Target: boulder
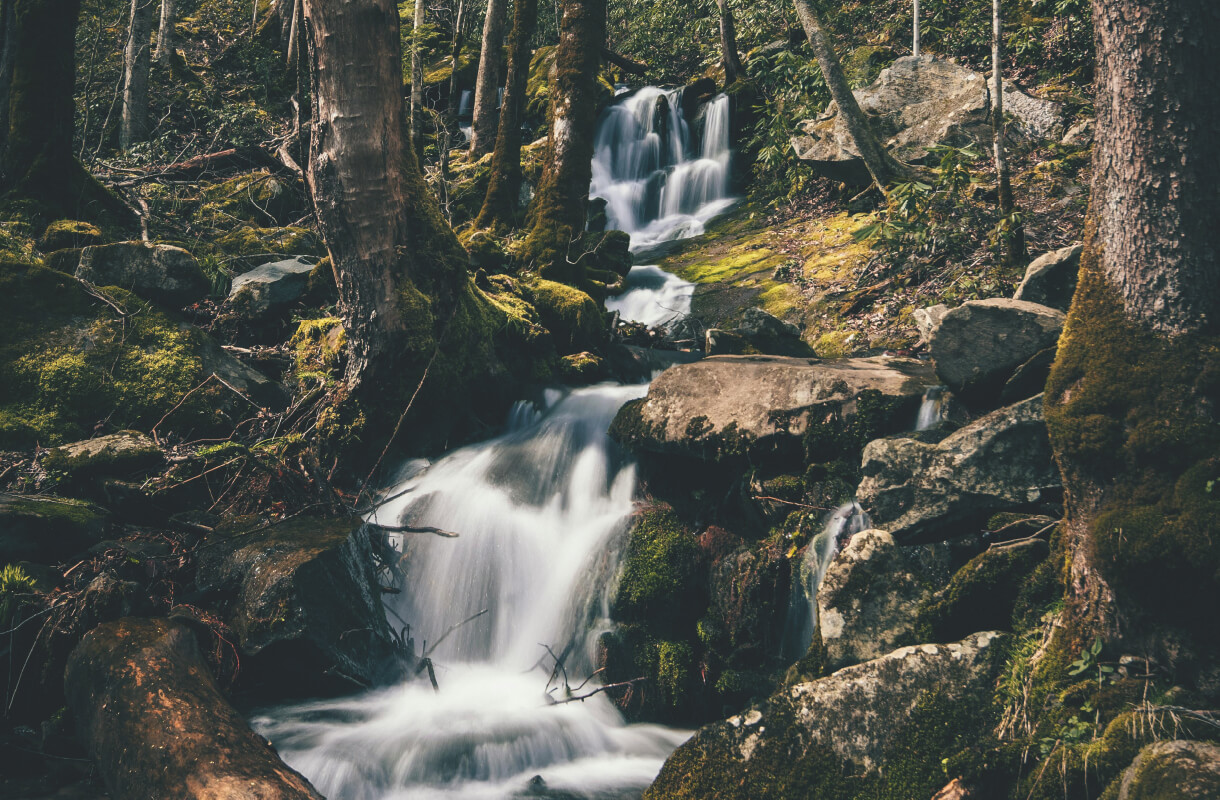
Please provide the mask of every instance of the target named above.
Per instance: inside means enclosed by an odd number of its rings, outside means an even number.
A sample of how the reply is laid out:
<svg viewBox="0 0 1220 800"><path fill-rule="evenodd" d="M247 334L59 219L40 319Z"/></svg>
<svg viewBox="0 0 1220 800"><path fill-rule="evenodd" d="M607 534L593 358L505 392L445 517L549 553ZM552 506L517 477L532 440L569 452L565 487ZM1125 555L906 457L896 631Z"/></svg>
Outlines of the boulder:
<svg viewBox="0 0 1220 800"><path fill-rule="evenodd" d="M784 321L759 308L751 307L745 310L742 321L733 331L739 335L755 350L761 353L772 355L797 356L813 356L813 349L802 340L800 331L796 325Z"/></svg>
<svg viewBox="0 0 1220 800"><path fill-rule="evenodd" d="M116 286L131 290L142 297L178 307L200 300L209 293L210 283L194 257L184 249L169 245L133 241L104 245L91 246L83 248L75 276L98 286Z"/></svg>
<svg viewBox="0 0 1220 800"><path fill-rule="evenodd" d="M1096 124L1094 118L1086 118L1077 122L1071 126L1059 143L1068 147L1086 147L1094 142Z"/></svg>
<svg viewBox="0 0 1220 800"><path fill-rule="evenodd" d="M846 668L828 677L792 686L773 695L762 707L704 727L669 757L644 800L745 799L763 797L804 797L817 798L874 796L929 797L945 783L941 760L968 746L995 723L991 697L1005 658L1004 635L986 631L952 644L908 646L869 662Z"/></svg>
<svg viewBox="0 0 1220 800"><path fill-rule="evenodd" d="M301 518L249 532L238 529L218 530L198 549L197 586L220 610L235 633L242 661L242 679L253 685L265 684L277 693L301 694L379 684L392 677L396 653L385 618L374 570L375 534L365 527L353 530L350 521Z"/></svg>
<svg viewBox="0 0 1220 800"><path fill-rule="evenodd" d="M826 668L830 671L877 658L899 646L914 641L916 612L929 596L948 581L950 574L950 553L947 545L898 546L891 535L883 530L871 529L853 535L828 567L817 592L819 628L825 649Z"/></svg>
<svg viewBox="0 0 1220 800"><path fill-rule="evenodd" d="M853 91L863 111L872 117L874 128L892 154L904 162L917 163L926 160L932 147L943 144L961 146L972 143L989 146L992 135L988 97L988 77L937 57L902 57L886 68L870 86ZM811 162L816 170L832 178L854 182L867 181L867 173L836 106L833 102L819 118L801 123L802 135L791 139L798 158ZM1026 95L1007 81L1004 86L1005 113L1012 116L1007 136L1014 141L1037 141L1060 136L1065 125L1060 104Z"/></svg>
<svg viewBox="0 0 1220 800"><path fill-rule="evenodd" d="M932 336L929 351L941 380L967 405L984 408L997 401L1004 385L1017 369L1043 350L1056 346L1065 321L1065 315L1058 310L1026 301L998 298L966 302L946 314Z"/></svg>
<svg viewBox="0 0 1220 800"><path fill-rule="evenodd" d="M1117 800L1198 800L1220 797L1220 746L1213 742L1186 740L1156 742L1143 748L1131 766L1124 774L1119 785Z"/></svg>
<svg viewBox="0 0 1220 800"><path fill-rule="evenodd" d="M149 798L189 797L198 800L228 800L236 797L264 800L323 800L305 778L284 764L266 740L254 733L220 693L190 628L167 620L126 618L99 626L86 635L70 656L65 675L65 691L78 723L79 736L97 766L113 800L145 800Z"/></svg>
<svg viewBox="0 0 1220 800"><path fill-rule="evenodd" d="M115 477L125 477L140 474L164 463L164 453L150 437L137 431L124 431L68 444L51 449L43 463L44 468L64 474L74 479L84 479L102 476Z"/></svg>
<svg viewBox="0 0 1220 800"><path fill-rule="evenodd" d="M49 497L34 497L0 494L0 566L24 560L47 564L60 563L103 539L108 518L104 510L80 501Z"/></svg>
<svg viewBox="0 0 1220 800"><path fill-rule="evenodd" d="M234 278L228 300L230 304L239 309L243 316L260 317L275 309L283 308L303 297L308 290L309 278L315 265L301 256L263 264Z"/></svg>
<svg viewBox="0 0 1220 800"><path fill-rule="evenodd" d="M1041 394L981 418L934 444L903 438L873 440L863 449L862 479L855 496L877 526L890 532L899 543L945 541L973 531L993 513L1026 508L1059 499L1062 481L1053 461L1043 411Z"/></svg>
<svg viewBox="0 0 1220 800"><path fill-rule="evenodd" d="M199 355L204 376L214 375L240 392L250 401L264 408L280 410L287 406L290 396L286 388L241 361L226 351L210 336L202 336L200 340ZM237 404L249 406L239 398L233 397L233 410L240 410Z"/></svg>
<svg viewBox="0 0 1220 800"><path fill-rule="evenodd" d="M1076 244L1040 256L1028 266L1024 277L1014 295L1014 299L1036 303L1067 312L1076 288L1082 250L1082 245Z"/></svg>
<svg viewBox="0 0 1220 800"><path fill-rule="evenodd" d="M887 408L878 411L904 429L914 417L925 388L936 383L930 366L915 360L883 357L829 360L772 356L716 356L668 369L651 384L647 397L623 406L612 425L611 434L635 450L684 455L711 462L726 457L759 456L798 449L811 426L845 423L873 399Z"/></svg>
<svg viewBox="0 0 1220 800"><path fill-rule="evenodd" d="M91 223L75 220L65 220L56 220L49 224L38 241L39 250L45 253L49 253L65 249L73 249L82 248L93 245L100 245L104 240L104 236L99 228Z"/></svg>
<svg viewBox="0 0 1220 800"><path fill-rule="evenodd" d="M920 335L922 344L930 343L933 335L950 309L944 303L916 310L911 314L916 327Z"/></svg>
<svg viewBox="0 0 1220 800"><path fill-rule="evenodd" d="M725 355L741 355L747 353L750 349L748 342L738 332L717 328L708 328L704 334L704 351L708 356Z"/></svg>

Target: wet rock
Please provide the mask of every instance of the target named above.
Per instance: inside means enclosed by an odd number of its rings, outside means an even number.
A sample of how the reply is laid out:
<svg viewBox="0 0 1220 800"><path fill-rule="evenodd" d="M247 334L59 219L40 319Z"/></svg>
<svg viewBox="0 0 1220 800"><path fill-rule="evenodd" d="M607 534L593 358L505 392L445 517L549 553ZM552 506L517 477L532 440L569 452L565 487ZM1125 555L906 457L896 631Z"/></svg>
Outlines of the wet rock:
<svg viewBox="0 0 1220 800"><path fill-rule="evenodd" d="M606 361L594 353L585 351L561 357L559 365L559 374L566 380L576 383L591 383L605 376L607 371Z"/></svg>
<svg viewBox="0 0 1220 800"><path fill-rule="evenodd" d="M297 257L264 264L234 278L227 302L244 316L254 318L260 317L275 309L280 309L302 298L308 290L309 278L315 266L312 259Z"/></svg>
<svg viewBox="0 0 1220 800"><path fill-rule="evenodd" d="M98 286L112 285L131 290L142 297L177 307L202 299L210 291L210 283L195 259L188 251L175 246L132 241L83 248L75 276Z"/></svg>
<svg viewBox="0 0 1220 800"><path fill-rule="evenodd" d="M96 764L114 800L145 800L157 797L188 797L201 799L256 798L263 800L322 800L306 779L285 765L265 740L255 734L219 692L191 630L171 621L127 618L98 627L86 636L71 654L65 676L66 695L78 721L79 736Z"/></svg>
<svg viewBox="0 0 1220 800"><path fill-rule="evenodd" d="M791 594L792 562L786 556L784 543L778 541L768 544L740 547L719 560L711 570L709 618L714 621L717 634L724 637L720 650L731 655L728 666L733 669L762 669L767 663L767 657L780 651L789 599Z"/></svg>
<svg viewBox="0 0 1220 800"><path fill-rule="evenodd" d="M931 796L945 782L940 759L955 753L994 724L991 700L994 682L1004 663L1004 635L986 631L952 644L907 647L812 682L798 684L773 695L761 708L703 727L668 759L644 800L712 798L731 800L762 797ZM917 754L910 751L912 741L921 743Z"/></svg>
<svg viewBox="0 0 1220 800"><path fill-rule="evenodd" d="M800 450L803 438L811 427L840 424L855 417L866 397L887 408L879 413L905 427L914 416L925 388L936 383L929 365L910 359L873 358L825 360L767 356L717 356L669 369L653 382L646 397L623 406L613 424L610 433L636 450L683 455L710 461L749 455L758 458Z"/></svg>
<svg viewBox="0 0 1220 800"><path fill-rule="evenodd" d="M989 115L987 77L942 59L926 56L899 58L869 86L853 91L863 111L871 117L875 128L887 148L901 161L913 163L927 159L931 147L942 144L960 146L972 143L990 145L992 132ZM861 183L868 175L834 103L819 118L801 123L802 136L792 138L792 145L799 158L813 163L815 170L835 179ZM1021 143L1059 137L1064 125L1062 108L1058 104L1026 95L1006 81L1004 88L1004 107L1013 120L1008 129L1008 138Z"/></svg>
<svg viewBox="0 0 1220 800"><path fill-rule="evenodd" d="M890 534L882 530L872 529L855 534L835 557L826 571L817 593L819 628L830 671L879 657L899 646L914 641L916 613L922 603L950 577L950 553L947 545L898 546Z"/></svg>
<svg viewBox="0 0 1220 800"><path fill-rule="evenodd" d="M1056 309L1020 300L993 298L966 302L946 314L932 336L929 351L941 380L967 405L985 408L997 401L1004 385L1017 369L1043 350L1056 347L1066 316Z"/></svg>
<svg viewBox="0 0 1220 800"><path fill-rule="evenodd" d="M943 320L949 309L945 304L938 304L930 307L918 309L913 312L912 317L919 333L923 344L929 343L935 331Z"/></svg>
<svg viewBox="0 0 1220 800"><path fill-rule="evenodd" d="M1076 244L1040 256L1028 266L1024 277L1014 295L1014 299L1036 303L1067 312L1076 288L1082 250L1082 245Z"/></svg>
<svg viewBox="0 0 1220 800"><path fill-rule="evenodd" d="M889 531L899 543L945 541L976 529L992 513L1026 508L1058 499L1062 481L1053 462L1040 395L983 417L934 444L901 437L875 440L863 449L862 480L855 495L877 526Z"/></svg>
<svg viewBox="0 0 1220 800"><path fill-rule="evenodd" d="M59 563L102 540L109 516L104 510L83 502L61 498L19 496L0 493L0 565L26 560L47 564Z"/></svg>
<svg viewBox="0 0 1220 800"><path fill-rule="evenodd" d="M251 402L259 406L281 411L287 404L290 398L288 391L280 384L245 364L227 352L212 337L201 337L199 353L204 375L214 375L238 391ZM243 407L250 404L238 397L229 398L231 411L244 411Z"/></svg>
<svg viewBox="0 0 1220 800"><path fill-rule="evenodd" d="M1118 800L1197 800L1220 797L1220 747L1212 742L1183 740L1157 742L1142 749L1130 768L1123 774L1117 796Z"/></svg>
<svg viewBox="0 0 1220 800"><path fill-rule="evenodd" d="M123 431L117 433L71 443L52 449L42 463L46 469L62 473L76 480L105 476L114 477L129 477L144 473L164 463L164 453L150 437L137 431Z"/></svg>
<svg viewBox="0 0 1220 800"><path fill-rule="evenodd" d="M919 612L918 628L922 637L934 641L953 640L974 631L986 629L1011 629L1013 611L1023 584L1036 567L1048 556L1049 548L1044 540L1030 539L988 549L973 558L954 574L949 583L927 599Z"/></svg>
<svg viewBox="0 0 1220 800"><path fill-rule="evenodd" d="M374 535L367 529L352 530L351 521L303 518L257 530L230 529L212 534L199 549L196 585L222 612L236 635L242 663L242 681L284 694L313 693L379 684L393 677L395 652L374 572Z"/></svg>

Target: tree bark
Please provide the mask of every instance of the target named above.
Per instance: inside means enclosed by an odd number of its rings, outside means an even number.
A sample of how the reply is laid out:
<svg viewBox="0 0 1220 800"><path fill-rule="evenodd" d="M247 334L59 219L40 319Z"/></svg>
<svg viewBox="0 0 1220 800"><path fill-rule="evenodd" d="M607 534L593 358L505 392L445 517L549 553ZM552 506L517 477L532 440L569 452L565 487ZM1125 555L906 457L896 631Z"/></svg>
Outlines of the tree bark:
<svg viewBox="0 0 1220 800"><path fill-rule="evenodd" d="M530 42L537 24L537 0L515 0L514 19L509 41L509 52L505 92L500 111L488 189L476 221L476 228L506 231L514 226L522 177L521 158L522 133L520 127L524 108L529 65L531 58Z"/></svg>
<svg viewBox="0 0 1220 800"><path fill-rule="evenodd" d="M124 83L120 124L120 148L126 151L132 144L146 140L148 133L148 87L150 64L150 43L152 11L154 0L132 0L129 21L129 34L124 56Z"/></svg>
<svg viewBox="0 0 1220 800"><path fill-rule="evenodd" d="M467 281L467 258L424 183L417 161L404 136L399 21L394 0L305 0L303 8L311 61L313 129L307 173L316 216L332 259L348 341L347 386L354 392L367 385L386 391L374 378L398 386L402 365L416 363L434 345L436 332L450 316L459 290Z"/></svg>
<svg viewBox="0 0 1220 800"><path fill-rule="evenodd" d="M823 29L820 19L808 0L793 0L796 12L823 74L826 84L860 156L877 186L883 193L889 184L905 175L906 171L885 149L878 140L852 92L839 60Z"/></svg>
<svg viewBox="0 0 1220 800"><path fill-rule="evenodd" d="M13 68L17 47L15 24L15 0L0 0L0 154L3 153L8 134L9 124L9 107Z"/></svg>
<svg viewBox="0 0 1220 800"><path fill-rule="evenodd" d="M1220 579L1220 505L1211 492L1220 453L1216 374L1220 367L1220 196L1220 163L1214 148L1220 137L1220 108L1210 96L1208 82L1220 58L1220 6L1209 0L1093 0L1097 49L1096 132L1091 202L1077 290L1047 389L1047 421L1066 492L1065 541L1070 551L1066 615L1075 648L1099 635L1118 651L1151 656L1188 686L1193 670L1214 666L1220 625L1214 610Z"/></svg>
<svg viewBox="0 0 1220 800"><path fill-rule="evenodd" d="M1012 266L1021 264L1025 258L1025 239L1023 225L1013 219L1015 205L1006 150L1006 128L1003 105L1003 23L1001 0L993 0L993 23L992 50L993 70L991 86L994 166L996 171L1000 212L1009 222L1002 244L1006 265Z"/></svg>
<svg viewBox="0 0 1220 800"><path fill-rule="evenodd" d="M410 107L410 142L418 158L422 158L423 149L422 134L422 118L423 76L421 46L419 38L424 19L424 0L415 0L411 44L411 84Z"/></svg>
<svg viewBox="0 0 1220 800"><path fill-rule="evenodd" d="M577 286L584 286L585 274L582 264L569 259L569 246L584 230L591 174L591 163L597 111L597 78L601 63L601 48L606 38L606 0L565 0L556 57L555 95L552 102L547 162L531 212L531 230L524 246L527 261L532 262L544 277Z"/></svg>
<svg viewBox="0 0 1220 800"><path fill-rule="evenodd" d="M156 42L155 61L160 64L168 64L176 45L176 0L161 0L160 16Z"/></svg>
<svg viewBox="0 0 1220 800"><path fill-rule="evenodd" d="M725 85L727 87L735 83L739 76L744 72L738 51L734 18L731 10L728 5L728 0L716 0L719 14L722 55L722 61L726 72Z"/></svg>
<svg viewBox="0 0 1220 800"><path fill-rule="evenodd" d="M493 150L498 118L499 90L502 86L500 68L501 50L503 45L507 6L507 0L488 0L483 32L477 80L474 98L470 149L471 157L476 159Z"/></svg>
<svg viewBox="0 0 1220 800"><path fill-rule="evenodd" d="M921 57L921 36L920 17L921 13L920 4L920 0L913 0L913 30L912 53L915 58Z"/></svg>

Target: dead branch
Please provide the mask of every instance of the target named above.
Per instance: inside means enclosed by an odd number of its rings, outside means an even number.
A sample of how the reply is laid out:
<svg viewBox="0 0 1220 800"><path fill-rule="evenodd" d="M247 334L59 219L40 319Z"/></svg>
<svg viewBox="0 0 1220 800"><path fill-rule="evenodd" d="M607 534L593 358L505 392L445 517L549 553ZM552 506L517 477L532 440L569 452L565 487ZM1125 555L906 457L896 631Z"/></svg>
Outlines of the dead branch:
<svg viewBox="0 0 1220 800"><path fill-rule="evenodd" d="M628 73L642 76L646 74L648 69L648 63L637 61L611 50L604 46L601 51L603 59L613 64Z"/></svg>
<svg viewBox="0 0 1220 800"><path fill-rule="evenodd" d="M600 693L619 688L629 687L633 688L636 684L647 680L647 676L642 676L630 680L604 685L596 688L585 694L571 697L560 700L556 700L549 698L552 704L563 704L576 701L583 701Z"/></svg>
<svg viewBox="0 0 1220 800"><path fill-rule="evenodd" d="M441 642L453 632L462 626L488 613L489 609L485 608L463 620L450 626L437 640L433 642L431 647L426 650L423 655L426 657L428 653L434 652Z"/></svg>
<svg viewBox="0 0 1220 800"><path fill-rule="evenodd" d="M432 534L447 538L458 538L460 534L429 526L418 527L406 525L384 525L368 522L367 525L372 528L390 533L427 534Z"/></svg>
<svg viewBox="0 0 1220 800"><path fill-rule="evenodd" d="M832 511L837 510L830 508L811 505L783 499L771 496L754 495L751 499L762 501L774 502L811 510L826 511Z"/></svg>

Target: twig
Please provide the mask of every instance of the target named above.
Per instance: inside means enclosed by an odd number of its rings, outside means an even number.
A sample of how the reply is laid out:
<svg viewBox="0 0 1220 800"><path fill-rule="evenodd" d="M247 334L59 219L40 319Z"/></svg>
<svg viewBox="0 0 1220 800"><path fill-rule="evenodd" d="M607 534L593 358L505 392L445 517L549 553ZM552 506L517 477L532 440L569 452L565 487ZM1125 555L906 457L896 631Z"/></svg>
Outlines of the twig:
<svg viewBox="0 0 1220 800"><path fill-rule="evenodd" d="M583 701L600 693L608 691L613 689L627 687L633 687L638 683L647 680L647 676L642 676L629 680L600 686L585 694L571 697L560 700L551 700L552 704L563 704L578 701Z"/></svg>
<svg viewBox="0 0 1220 800"><path fill-rule="evenodd" d="M437 639L433 642L431 647L426 650L423 654L424 658L430 653L435 651L439 644L453 632L461 626L474 620L487 613L490 610L485 608L458 623L452 625Z"/></svg>
<svg viewBox="0 0 1220 800"><path fill-rule="evenodd" d="M366 524L373 528L392 533L433 534L446 538L458 538L461 534L429 526L418 527L405 525L383 525L371 522Z"/></svg>
<svg viewBox="0 0 1220 800"><path fill-rule="evenodd" d="M783 499L771 496L760 496L756 495L751 498L757 500L775 502L811 510L828 511L832 511L837 510L830 508L811 505Z"/></svg>

